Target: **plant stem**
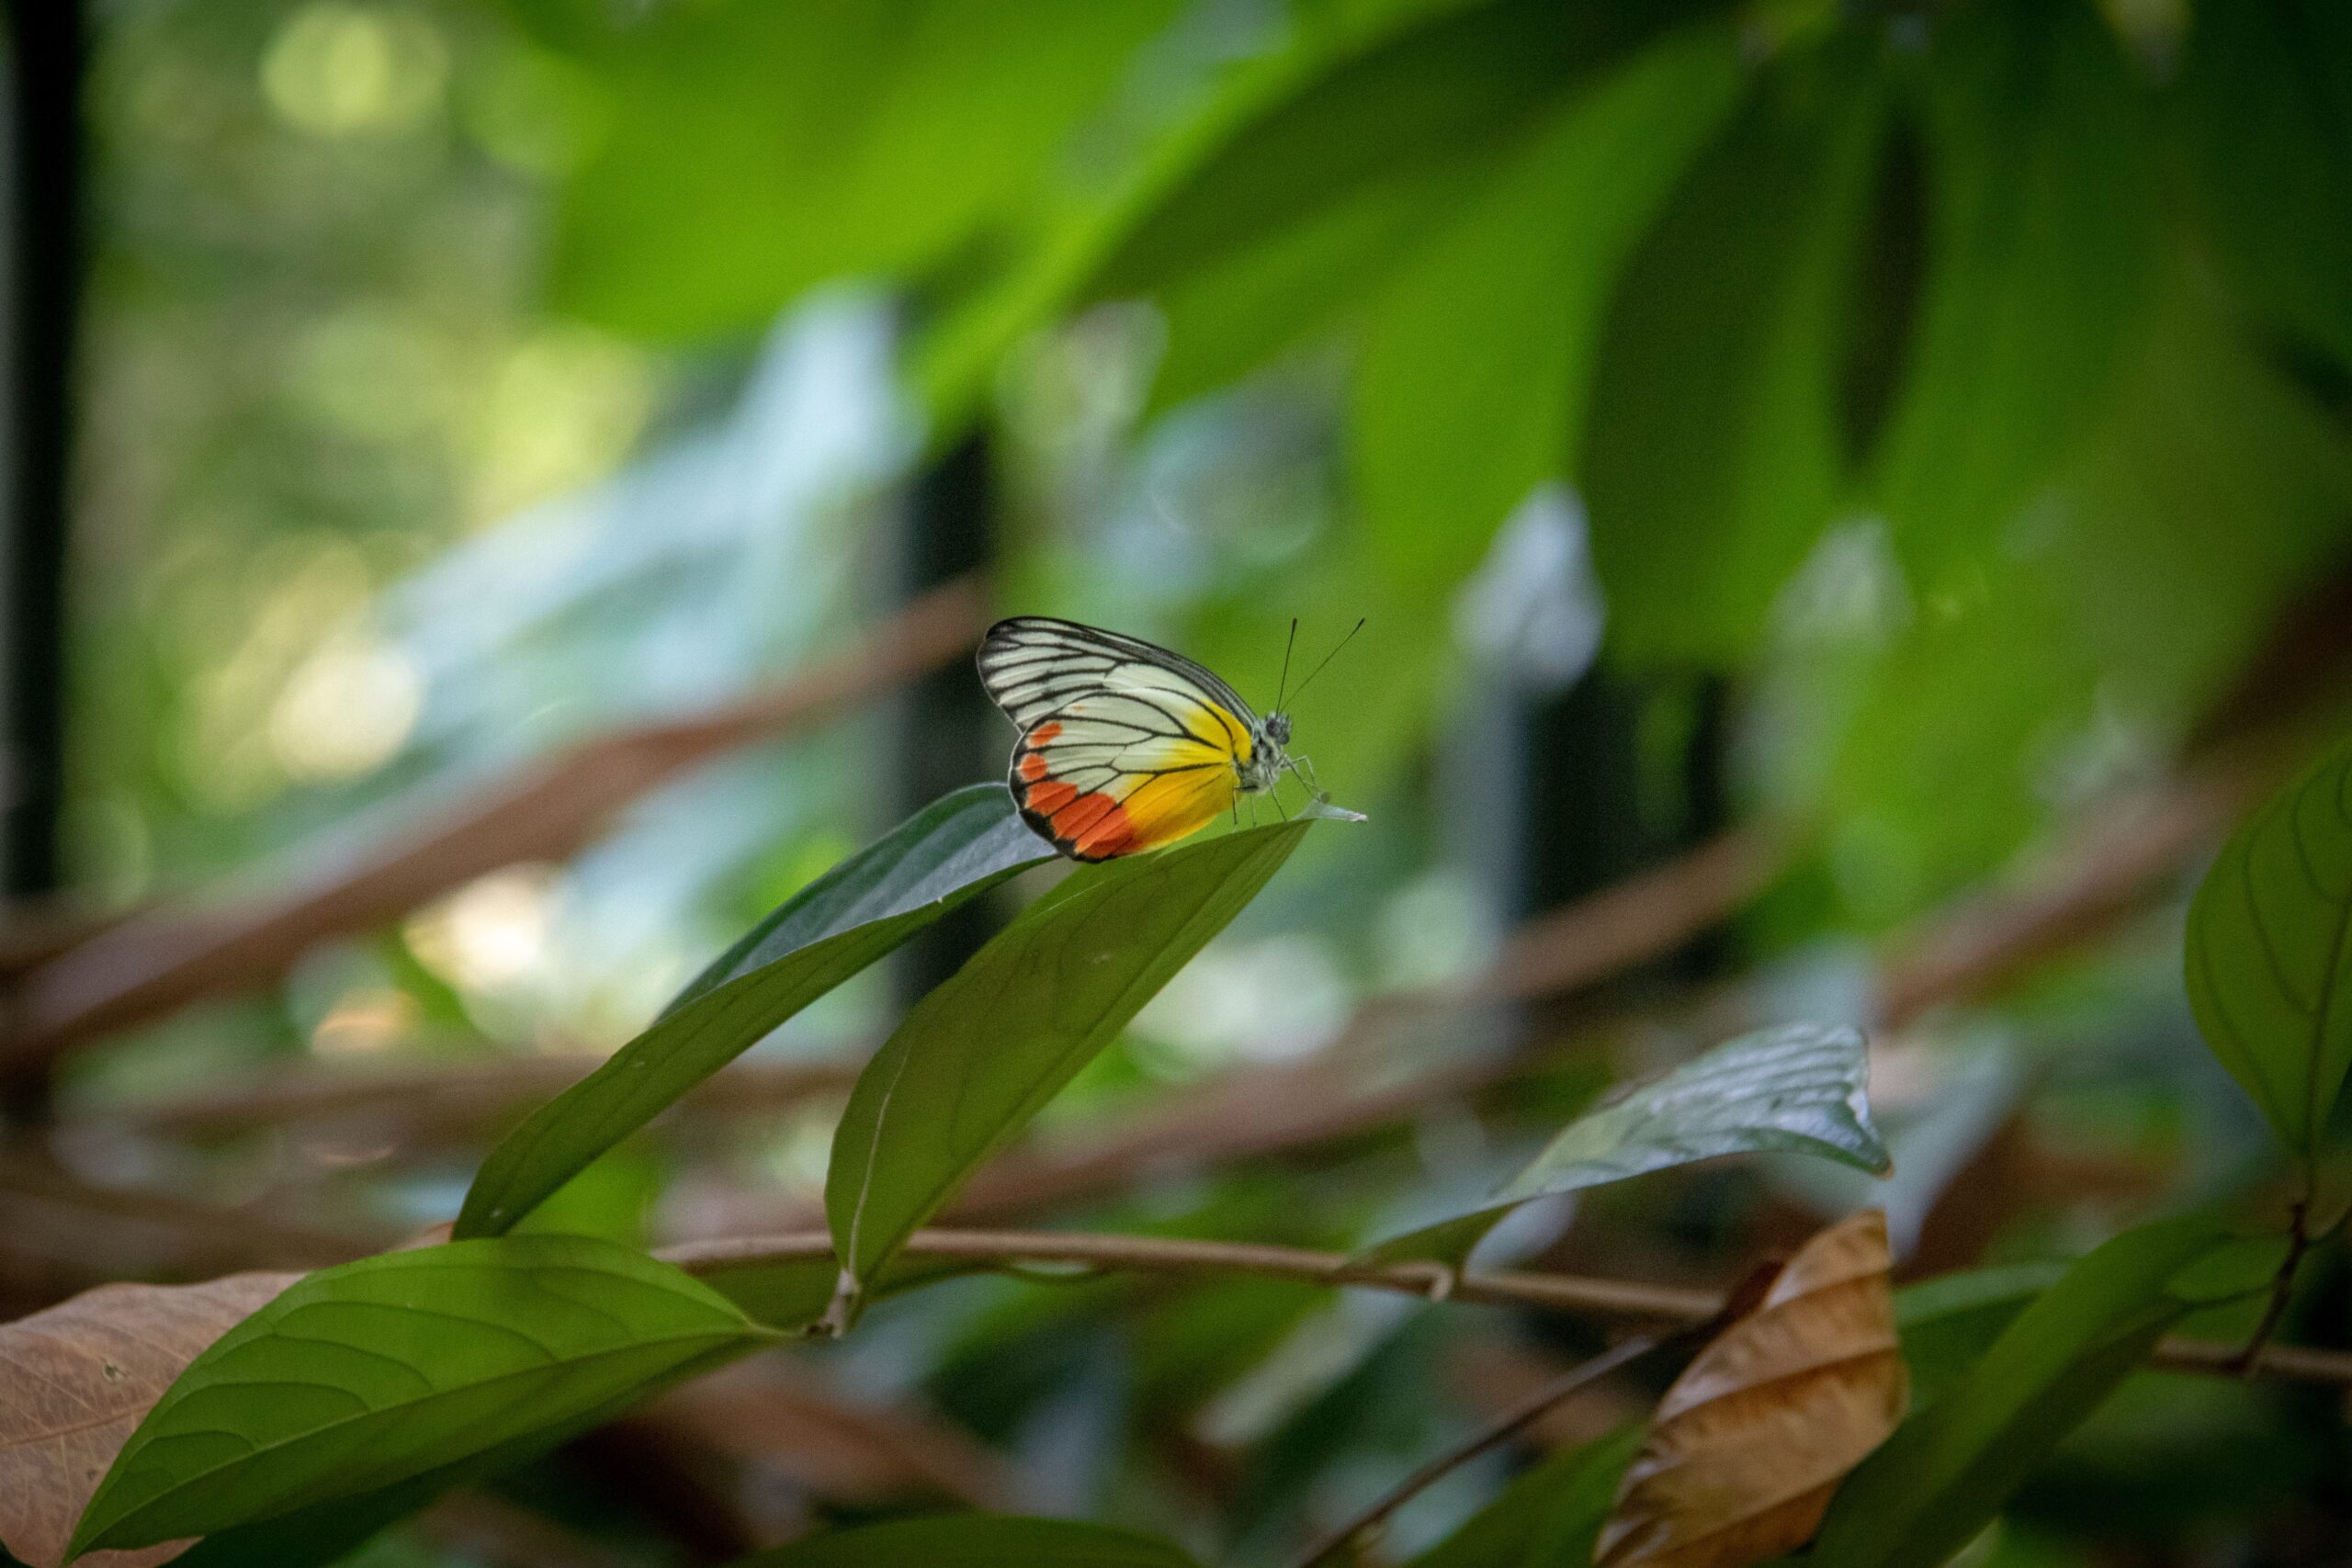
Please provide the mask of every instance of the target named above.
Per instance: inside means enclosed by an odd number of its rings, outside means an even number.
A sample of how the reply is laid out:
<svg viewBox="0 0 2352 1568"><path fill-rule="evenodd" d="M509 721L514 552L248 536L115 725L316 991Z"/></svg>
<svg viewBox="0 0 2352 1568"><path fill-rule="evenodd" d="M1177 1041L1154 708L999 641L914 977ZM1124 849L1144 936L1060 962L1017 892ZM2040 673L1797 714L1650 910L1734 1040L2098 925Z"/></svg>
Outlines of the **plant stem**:
<svg viewBox="0 0 2352 1568"><path fill-rule="evenodd" d="M997 1269L1029 1264L1074 1264L1108 1271L1191 1276L1237 1273L1430 1297L1442 1292L1445 1271L1426 1264L1363 1268L1341 1254L1261 1244L1075 1232L926 1229L916 1232L902 1250L909 1256L967 1259L977 1268ZM1720 1313L1724 1298L1717 1292L1548 1272L1499 1270L1460 1273L1444 1299L1471 1304L1512 1305L1678 1327L1704 1323ZM833 1257L830 1233L812 1230L692 1243L662 1249L658 1255L696 1275ZM2352 1388L2352 1352L2292 1346L2267 1348L2258 1370L2269 1375ZM2150 1361L2156 1369L2208 1375L2236 1375L2242 1350L2226 1343L2174 1337L2160 1342Z"/></svg>
<svg viewBox="0 0 2352 1568"><path fill-rule="evenodd" d="M2288 1247L2277 1272L2262 1315L2249 1341L2228 1366L2233 1374L2245 1379L2255 1375L2268 1342L2282 1319L2290 1298L2295 1277L2312 1239L2309 1224L2312 1197L2308 1194L2294 1201L2290 1209L2291 1219Z"/></svg>
<svg viewBox="0 0 2352 1568"><path fill-rule="evenodd" d="M1423 1464L1358 1517L1317 1542L1299 1561L1298 1568L1317 1568L1380 1526L1414 1497L1452 1471L1507 1441L1572 1395L1664 1343L1657 1336L1635 1336L1581 1363L1544 1386L1480 1431L1453 1449Z"/></svg>

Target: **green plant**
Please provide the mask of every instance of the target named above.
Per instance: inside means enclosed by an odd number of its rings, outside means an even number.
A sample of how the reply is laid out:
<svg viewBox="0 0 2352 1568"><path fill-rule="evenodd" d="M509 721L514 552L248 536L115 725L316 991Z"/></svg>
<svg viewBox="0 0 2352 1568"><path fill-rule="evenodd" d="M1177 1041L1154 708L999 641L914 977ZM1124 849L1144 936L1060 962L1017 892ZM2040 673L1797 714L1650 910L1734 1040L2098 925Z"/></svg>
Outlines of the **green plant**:
<svg viewBox="0 0 2352 1568"><path fill-rule="evenodd" d="M918 1006L866 1067L836 1135L829 1199L837 1258L794 1310L765 1325L677 1269L606 1242L549 1235L461 1239L327 1269L298 1281L195 1357L141 1419L90 1498L68 1552L202 1536L218 1542L314 1518L379 1524L453 1486L605 1421L680 1379L775 1342L780 1330L847 1332L879 1285L914 1289L925 1276L891 1273L909 1237L1266 884L1311 827L1304 823L1236 831L1164 852L1075 871ZM2252 1246L2206 1217L2158 1223L2118 1238L2066 1272L1943 1281L1896 1312L1907 1354L1967 1371L1936 1373L1937 1396L1839 1491L1816 1554L1844 1565L1935 1562L1975 1535L2052 1443L2091 1413L2184 1314L2287 1287L2308 1235L2301 1204L2292 1238ZM726 1040L746 1042L807 1002L812 971L835 984L923 919L1038 859L998 787L954 795L804 889L707 971L604 1072L527 1122L485 1166L476 1190L524 1194L476 1208L510 1226L623 1134L725 1064L699 1016L730 998ZM2191 991L2224 1059L2257 1090L2291 1146L2306 1154L2345 1070L2331 1046L2352 894L2351 750L2297 781L2232 840L2194 906L2189 942ZM1863 1042L1852 1032L1790 1030L1734 1043L1566 1128L1498 1203L1742 1151L1787 1146L1883 1168L1863 1093ZM1588 1488L1568 1464L1575 1515L1503 1523L1550 1501L1532 1477L1433 1561L1478 1561L1507 1535L1555 1540L1597 1527L1607 1492ZM1458 1261L1496 1209L1370 1252L1356 1269L1440 1254ZM897 1561L888 1529L809 1550L815 1561ZM278 1535L279 1562L326 1561L347 1537L321 1528L325 1552ZM974 1562L996 1550L980 1530L953 1537ZM1053 1551L1057 1527L1002 1522Z"/></svg>
<svg viewBox="0 0 2352 1568"><path fill-rule="evenodd" d="M1001 1457L1057 1433L1066 1498L1147 1533L1014 1516L1036 1501L929 1471L911 1491L1004 1511L865 1525L915 1496L820 1496L821 1531L767 1562L1278 1562L1342 1519L1382 1518L1433 1568L1589 1557L1644 1434L1568 1443L1509 1483L1484 1357L1564 1392L1757 1325L1747 1269L1810 1219L1878 1199L1939 1271L1892 1293L1912 1410L1835 1493L1752 1499L1827 1508L1811 1554L1831 1565L2141 1560L2211 1539L2248 1560L2332 1560L2336 1420L2282 1380L2352 1382L2324 1300L2341 1285L2345 1081L2352 1064L2352 755L2339 742L2245 823L2196 891L2178 972L2160 907L2234 814L2338 732L2352 490L2351 10L2313 0L1909 5L1550 0L680 0L111 6L89 107L102 170L83 468L93 477L76 831L108 895L169 891L332 818L334 841L254 902L139 911L48 953L47 919L7 930L0 1286L41 1312L0 1328L0 1541L40 1568L77 1542L221 1567L333 1562L462 1487L604 1524L560 1483L670 1400L752 1370L876 1361ZM962 659L986 614L972 578L844 645L877 560L980 556L1005 609L1089 614L1256 675L1288 616L1373 619L1301 728L1376 828L1253 828L1036 888L1052 861L993 784L954 791L876 840L867 728L688 780L569 873L511 871L489 890L541 919L563 889L635 932L600 946L550 922L547 996L502 998L435 960L432 900L498 868L564 860L662 782ZM1276 1000L1331 990L1284 1041L1137 1012L1232 923ZM370 840L360 805L660 705L663 717L521 766L419 837ZM652 1012L640 985L797 887L594 1072L553 1096L532 1048ZM854 977L1013 902L1031 901L948 979L887 1012ZM718 1187L790 1219L648 1253L646 1210ZM399 596L369 592L509 505L619 469L640 426L662 439L604 489L460 547ZM327 714L395 749L380 774L287 741L338 670L369 695ZM483 1145L450 1239L307 1271L63 1291L355 1257L435 1218ZM860 1069L739 1056L792 1020L796 1044L880 1041ZM394 1035L432 1070L359 1083L284 1110ZM927 792L982 770L952 721L918 735ZM1469 840L1482 917L1524 921L1481 970L1456 859ZM1557 1224L1543 1267L1474 1260ZM718 716L667 714L684 690L732 696ZM1323 1041L1279 1066L1213 1055ZM467 1101L456 1133L412 1103ZM741 370L724 423L699 410Z"/></svg>

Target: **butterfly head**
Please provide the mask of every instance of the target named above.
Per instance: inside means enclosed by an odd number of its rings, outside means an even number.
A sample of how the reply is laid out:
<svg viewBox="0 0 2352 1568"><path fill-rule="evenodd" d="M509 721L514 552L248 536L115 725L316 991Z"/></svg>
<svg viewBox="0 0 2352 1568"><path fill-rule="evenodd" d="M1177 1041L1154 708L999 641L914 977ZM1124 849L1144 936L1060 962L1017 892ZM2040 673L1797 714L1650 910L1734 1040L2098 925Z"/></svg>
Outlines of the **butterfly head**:
<svg viewBox="0 0 2352 1568"><path fill-rule="evenodd" d="M1236 760L1237 779L1242 794L1256 795L1272 791L1291 761L1285 748L1291 732L1287 716L1274 712L1256 720L1251 728L1250 755Z"/></svg>
<svg viewBox="0 0 2352 1568"><path fill-rule="evenodd" d="M1293 764L1286 749L1292 734L1288 715L1272 711L1257 721L1252 737L1251 756L1238 764L1238 782L1244 794L1261 794L1272 791L1284 771Z"/></svg>

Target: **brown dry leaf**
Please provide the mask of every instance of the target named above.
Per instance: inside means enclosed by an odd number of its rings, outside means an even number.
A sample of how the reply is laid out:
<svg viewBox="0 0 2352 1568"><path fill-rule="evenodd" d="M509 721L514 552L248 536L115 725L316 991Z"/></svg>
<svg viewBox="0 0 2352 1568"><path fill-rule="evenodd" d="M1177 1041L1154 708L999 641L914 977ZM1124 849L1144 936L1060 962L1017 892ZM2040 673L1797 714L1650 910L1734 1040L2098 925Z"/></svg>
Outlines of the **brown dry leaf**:
<svg viewBox="0 0 2352 1568"><path fill-rule="evenodd" d="M138 1422L198 1352L300 1277L293 1273L252 1271L188 1287L107 1284L0 1328L0 1544L31 1568L56 1568L85 1505ZM96 1552L77 1560L87 1568L148 1568L175 1556L190 1543L183 1541L132 1551Z"/></svg>
<svg viewBox="0 0 2352 1568"><path fill-rule="evenodd" d="M1794 1550L1812 1538L1840 1479L1892 1432L1908 1407L1908 1376L1896 1337L1883 1214L1864 1210L1814 1237L1777 1276L1758 1309L1725 1329L1698 1356L1660 1401L1648 1438L1628 1470L1595 1551L1598 1568L1746 1568Z"/></svg>

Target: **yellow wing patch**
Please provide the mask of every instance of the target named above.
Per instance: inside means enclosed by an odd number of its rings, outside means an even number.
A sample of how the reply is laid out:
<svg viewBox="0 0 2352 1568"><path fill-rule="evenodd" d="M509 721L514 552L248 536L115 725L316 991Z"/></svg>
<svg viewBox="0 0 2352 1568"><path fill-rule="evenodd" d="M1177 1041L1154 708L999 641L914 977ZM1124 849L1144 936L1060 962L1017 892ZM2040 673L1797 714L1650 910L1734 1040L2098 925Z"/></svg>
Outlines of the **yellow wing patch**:
<svg viewBox="0 0 2352 1568"><path fill-rule="evenodd" d="M1234 750L1196 735L1107 738L1102 728L1075 715L1069 720L1046 720L1023 738L1014 754L1012 782L1017 803L1029 824L1073 859L1099 861L1160 847L1188 836L1231 808L1239 788Z"/></svg>

